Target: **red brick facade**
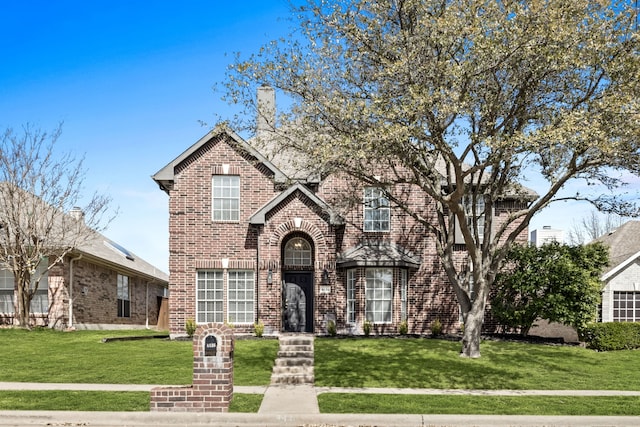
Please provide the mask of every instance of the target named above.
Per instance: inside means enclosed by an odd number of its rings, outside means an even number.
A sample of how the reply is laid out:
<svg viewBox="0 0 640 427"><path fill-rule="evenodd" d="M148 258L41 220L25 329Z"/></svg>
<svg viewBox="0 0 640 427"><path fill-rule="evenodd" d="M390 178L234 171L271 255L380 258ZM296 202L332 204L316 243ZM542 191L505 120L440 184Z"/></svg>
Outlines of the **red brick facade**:
<svg viewBox="0 0 640 427"><path fill-rule="evenodd" d="M227 325L221 324L208 324L200 326L194 335L193 342L194 361L193 366L193 385L186 387L162 387L151 389L150 410L160 412L227 412L233 396L233 368L234 344L233 329ZM214 337L217 347L214 355L208 355L205 351L204 344L207 337Z"/></svg>
<svg viewBox="0 0 640 427"><path fill-rule="evenodd" d="M366 232L362 230L363 214L362 204L340 213L339 222L332 210L349 191L363 192L335 175L311 186L282 181L265 159L256 158L257 154L235 134L219 129L213 131L153 177L169 195L170 268L170 330L173 335L184 335L187 320L197 318L197 279L199 272L218 271L223 279L223 299L224 321L228 319L230 291L228 287L228 271L243 270L252 272L255 286L253 320L264 323L266 333L286 330L283 314L287 304L283 301L283 282L287 274L309 274L312 282L304 295L312 300L309 332L326 333L328 320L335 321L338 332L361 334L366 317L365 277L368 269L376 267L374 263L364 262L354 266L339 258L351 249L372 243L401 248L418 261L415 266L401 260L384 263L384 268L392 273L391 320L373 324L374 333L395 333L405 315L410 333L428 333L433 322L438 319L449 333L459 328L459 311L456 299L435 251L435 242L419 224L401 212L392 210L389 232ZM217 175L240 176L239 221L220 222L212 219L212 178ZM311 266L287 266L283 257L285 245L294 237L302 237L311 246ZM347 274L354 280L353 320L347 318ZM407 192L407 196L424 209L423 215L430 215L425 195ZM234 323L236 332L253 332L253 322ZM504 207L498 206L496 220L503 218ZM406 295L400 284L406 277ZM460 261L464 260L464 249L460 247Z"/></svg>
<svg viewBox="0 0 640 427"><path fill-rule="evenodd" d="M74 260L67 256L65 262L54 267L48 273L49 290L48 294L49 308L48 313L31 313L34 324L59 329L64 329L70 326L81 329L145 326L157 326L161 302L166 293L166 282L137 274L133 271L106 265L97 261L90 261L86 257ZM129 303L129 313L125 316L118 316L117 278L119 274L128 277ZM0 324L14 324L13 314L0 314ZM73 319L69 322L70 308L70 297L72 301L71 311Z"/></svg>

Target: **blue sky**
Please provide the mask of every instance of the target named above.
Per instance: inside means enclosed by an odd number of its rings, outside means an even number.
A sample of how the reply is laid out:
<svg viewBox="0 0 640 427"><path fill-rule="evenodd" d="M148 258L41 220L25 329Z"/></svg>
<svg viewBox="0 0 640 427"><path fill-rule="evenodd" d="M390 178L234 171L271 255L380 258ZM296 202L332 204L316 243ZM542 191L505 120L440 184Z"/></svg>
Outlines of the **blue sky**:
<svg viewBox="0 0 640 427"><path fill-rule="evenodd" d="M168 271L168 196L160 190L150 177L208 131L199 121L213 124L215 114L232 117L230 108L212 88L224 80L224 73L235 52L246 54L257 51L265 42L286 34L288 7L285 0L245 0L232 2L196 0L174 1L132 1L26 0L2 2L0 33L0 130L11 127L17 130L25 123L50 131L63 121L63 132L57 146L58 150L84 156L87 175L84 184L87 195L96 191L109 194L120 213L104 234L159 268Z"/></svg>
<svg viewBox="0 0 640 427"><path fill-rule="evenodd" d="M265 43L288 33L288 8L286 0L243 0L234 2L205 0L164 1L78 0L25 0L2 2L0 33L0 131L10 126L17 130L26 123L48 131L64 122L58 149L84 157L88 174L84 184L87 195L96 191L109 194L120 213L104 234L162 270L168 271L168 198L149 177L209 131L200 121L214 125L215 115L232 118L233 112L212 87L223 82L225 70L236 51L246 55L258 50ZM566 229L589 208L585 205L563 204L543 211L533 222L531 230L546 225Z"/></svg>

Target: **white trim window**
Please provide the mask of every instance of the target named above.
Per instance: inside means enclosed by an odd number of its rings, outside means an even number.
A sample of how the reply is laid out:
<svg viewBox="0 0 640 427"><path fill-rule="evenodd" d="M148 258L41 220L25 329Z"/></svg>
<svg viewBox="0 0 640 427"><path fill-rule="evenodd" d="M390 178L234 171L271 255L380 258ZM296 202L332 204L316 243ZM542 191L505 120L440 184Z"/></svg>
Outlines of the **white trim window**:
<svg viewBox="0 0 640 427"><path fill-rule="evenodd" d="M234 222L239 221L240 213L240 177L228 175L214 175L212 179L212 220L221 222L228 221Z"/></svg>
<svg viewBox="0 0 640 427"><path fill-rule="evenodd" d="M8 269L0 269L0 313L7 314L15 314L15 306L14 299L15 291L14 276L12 271Z"/></svg>
<svg viewBox="0 0 640 427"><path fill-rule="evenodd" d="M224 318L223 313L224 273L222 270L206 270L197 272L196 287L196 323L206 323L213 322L222 323Z"/></svg>
<svg viewBox="0 0 640 427"><path fill-rule="evenodd" d="M122 318L126 318L130 317L130 297L129 278L130 277L118 274L117 277L117 317Z"/></svg>
<svg viewBox="0 0 640 427"><path fill-rule="evenodd" d="M624 291L613 291L613 322L636 322L640 321L640 292Z"/></svg>
<svg viewBox="0 0 640 427"><path fill-rule="evenodd" d="M347 271L347 276L346 299L346 318L348 324L356 324L356 282L357 278L355 269L351 269Z"/></svg>
<svg viewBox="0 0 640 427"><path fill-rule="evenodd" d="M255 287L254 272L250 270L234 270L228 272L228 321L233 324L254 324Z"/></svg>
<svg viewBox="0 0 640 427"><path fill-rule="evenodd" d="M365 187L363 199L364 207L364 232L386 232L390 231L390 207L388 198L387 198L383 189L374 187Z"/></svg>
<svg viewBox="0 0 640 427"><path fill-rule="evenodd" d="M393 270L389 268L367 268L365 276L365 316L367 320L373 323L391 323L392 319L393 283Z"/></svg>
<svg viewBox="0 0 640 427"><path fill-rule="evenodd" d="M35 288L35 279L39 279L38 286L36 291L31 300L30 307L30 313L46 314L49 310L48 279L48 257L43 257L38 265L36 272L33 274L32 278L31 289Z"/></svg>
<svg viewBox="0 0 640 427"><path fill-rule="evenodd" d="M300 237L296 237L291 239L286 243L284 256L285 258L284 262L286 266L312 266L312 248L310 244L306 239Z"/></svg>

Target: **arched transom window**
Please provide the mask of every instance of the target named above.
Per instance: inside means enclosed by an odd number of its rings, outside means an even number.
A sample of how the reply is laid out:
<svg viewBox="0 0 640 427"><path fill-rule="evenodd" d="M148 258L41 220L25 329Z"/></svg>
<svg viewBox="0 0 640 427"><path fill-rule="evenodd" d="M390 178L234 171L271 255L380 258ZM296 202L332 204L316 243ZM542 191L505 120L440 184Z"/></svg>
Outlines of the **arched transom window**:
<svg viewBox="0 0 640 427"><path fill-rule="evenodd" d="M296 237L289 240L286 244L284 254L285 260L285 265L294 266L312 266L312 249L310 243L302 237Z"/></svg>

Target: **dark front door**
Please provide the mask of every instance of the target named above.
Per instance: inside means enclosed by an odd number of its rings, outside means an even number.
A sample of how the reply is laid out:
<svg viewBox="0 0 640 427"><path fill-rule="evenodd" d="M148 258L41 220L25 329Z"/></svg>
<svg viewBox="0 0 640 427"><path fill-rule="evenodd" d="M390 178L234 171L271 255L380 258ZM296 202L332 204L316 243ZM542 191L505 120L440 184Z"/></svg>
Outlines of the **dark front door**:
<svg viewBox="0 0 640 427"><path fill-rule="evenodd" d="M313 332L313 302L314 298L313 291L313 273L304 271L302 272L284 272L283 298L283 316L284 330L287 332Z"/></svg>

